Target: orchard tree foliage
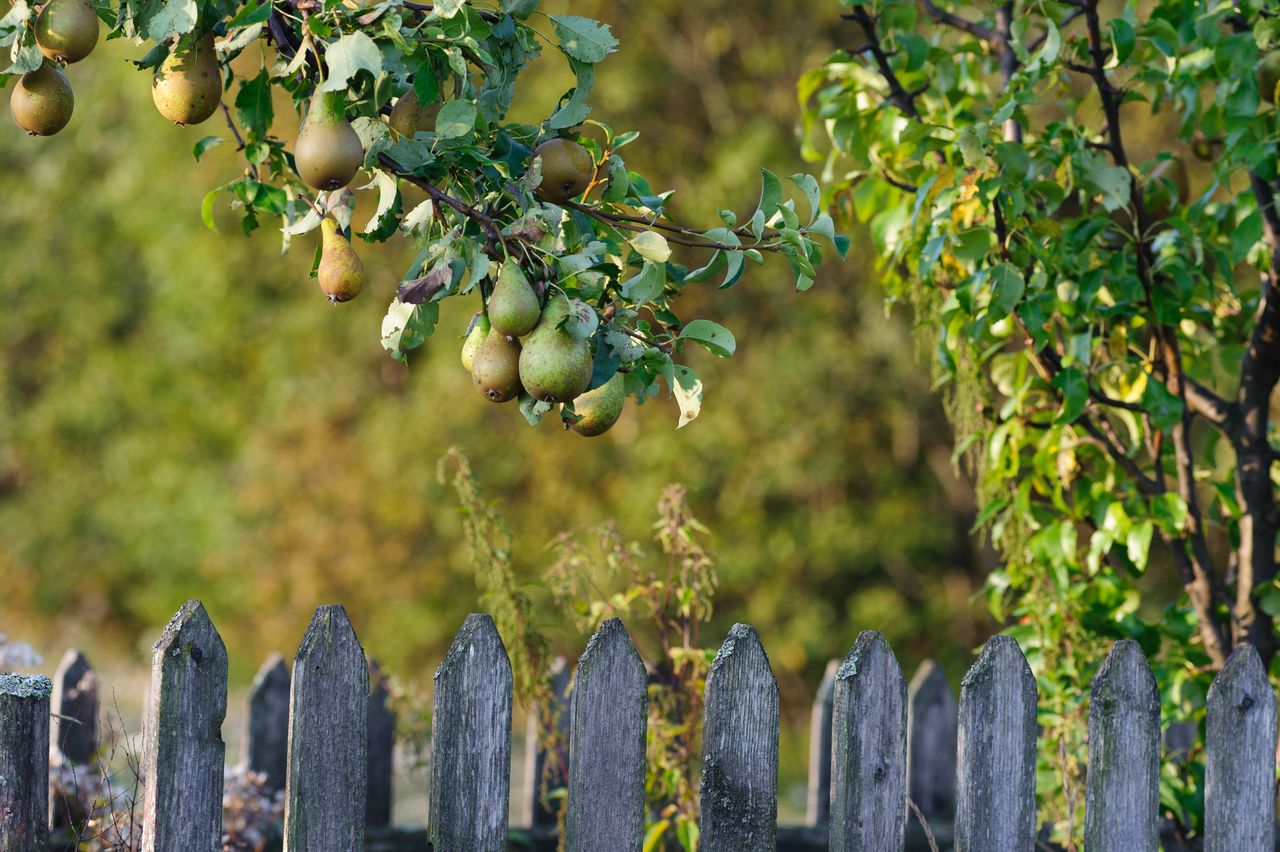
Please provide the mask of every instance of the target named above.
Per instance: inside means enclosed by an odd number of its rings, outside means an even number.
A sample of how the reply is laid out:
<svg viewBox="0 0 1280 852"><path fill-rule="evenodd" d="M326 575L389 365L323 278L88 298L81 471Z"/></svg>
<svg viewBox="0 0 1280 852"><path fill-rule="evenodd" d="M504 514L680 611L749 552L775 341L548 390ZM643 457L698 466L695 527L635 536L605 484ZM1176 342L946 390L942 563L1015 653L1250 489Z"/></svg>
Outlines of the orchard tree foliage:
<svg viewBox="0 0 1280 852"><path fill-rule="evenodd" d="M821 207L818 183L811 175L793 175L794 198L766 168L757 209L744 217L719 209L718 225L697 228L675 223L669 212L670 197L626 165L624 148L638 139L589 117L596 68L618 45L608 26L582 16L542 14L536 0L445 1L431 5L401 0L167 0L50 0L42 6L17 0L0 23L0 43L11 48L11 64L0 76L15 81L10 108L18 125L34 135L55 134L70 120L75 101L64 65L87 57L98 39L97 15L109 29L108 38L130 38L140 45L139 69L150 72L155 103L162 116L181 124L200 124L219 113L246 166L242 175L208 192L201 209L210 228L218 202L229 198L247 233L278 220L285 245L315 229L323 233L311 267L327 297L341 303L361 293L367 278L351 238L373 244L404 236L420 249L391 300L380 334L387 352L402 363L435 332L442 299L473 298L476 308L461 355L480 392L497 403L514 399L531 424L558 409L566 428L596 436L616 422L627 395L642 403L667 388L679 404L681 426L698 415L703 382L680 358L690 344L729 358L737 348L733 333L711 320L682 318L676 301L685 287L705 282L728 289L769 252L786 257L799 290L810 288L826 242L843 256L848 246ZM561 56L576 80L539 126L507 122L520 74L546 48ZM296 140L278 137L276 108L286 98L304 120ZM352 223L356 192L368 192L375 212L366 223ZM225 137L210 135L194 146L196 159Z"/></svg>
<svg viewBox="0 0 1280 852"><path fill-rule="evenodd" d="M1164 655L1157 674L1166 698L1166 718L1198 718L1207 677L1239 643L1252 643L1270 664L1276 652L1277 451L1272 404L1280 370L1280 212L1276 208L1280 13L1270 0L1219 0L954 2L950 0L844 0L847 46L802 80L799 96L809 107L809 154L818 158L818 125L831 143L826 166L834 202L867 224L882 255L890 300L912 303L946 391L962 454L979 472L981 520L1007 561L988 581L996 617L1011 618L1041 678L1042 725L1062 743L1046 750L1041 767L1060 779L1056 811L1062 834L1078 833L1082 791L1083 695L1104 643L1125 635ZM1173 562L1186 595L1162 617L1141 607L1140 580L1156 552ZM1184 770L1166 768L1164 802L1188 824L1194 822L1198 770L1193 760Z"/></svg>

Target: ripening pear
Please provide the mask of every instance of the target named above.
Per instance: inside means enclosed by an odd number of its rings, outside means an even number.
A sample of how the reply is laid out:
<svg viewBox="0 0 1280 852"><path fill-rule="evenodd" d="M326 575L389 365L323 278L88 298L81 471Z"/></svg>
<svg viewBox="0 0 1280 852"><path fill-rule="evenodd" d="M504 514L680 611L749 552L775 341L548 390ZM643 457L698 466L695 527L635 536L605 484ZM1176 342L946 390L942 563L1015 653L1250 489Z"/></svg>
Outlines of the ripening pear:
<svg viewBox="0 0 1280 852"><path fill-rule="evenodd" d="M67 77L55 63L47 60L37 69L25 74L20 78L11 95L10 107L13 120L29 134L35 136L49 136L55 134L65 127L70 120L74 106L74 95Z"/></svg>
<svg viewBox="0 0 1280 852"><path fill-rule="evenodd" d="M193 42L180 41L157 70L153 78L153 100L160 113L169 120L181 125L200 124L212 116L219 106L223 85L221 68L218 62L213 32Z"/></svg>
<svg viewBox="0 0 1280 852"><path fill-rule="evenodd" d="M461 363L468 372L472 371L476 354L479 348L488 335L491 329L491 325L487 316L482 313L477 317L468 334L461 350Z"/></svg>
<svg viewBox="0 0 1280 852"><path fill-rule="evenodd" d="M75 63L87 57L95 47L99 37L99 20L91 4L85 0L49 0L40 11L35 23L35 37L41 52L50 60L68 63Z"/></svg>
<svg viewBox="0 0 1280 852"><path fill-rule="evenodd" d="M357 296L365 285L366 275L360 260L347 238L341 234L336 219L327 215L321 222L322 238L322 255L317 271L317 275L321 288L331 301L336 303L349 301Z"/></svg>
<svg viewBox="0 0 1280 852"><path fill-rule="evenodd" d="M522 349L518 339L498 333L488 333L477 349L472 366L473 381L477 389L491 401L501 403L516 398L521 390L519 367Z"/></svg>
<svg viewBox="0 0 1280 852"><path fill-rule="evenodd" d="M1261 97L1266 103L1277 104L1277 91L1280 87L1280 50L1273 50L1263 56L1256 70L1256 75Z"/></svg>
<svg viewBox="0 0 1280 852"><path fill-rule="evenodd" d="M439 100L426 106L421 105L418 100L415 89L411 86L406 93L398 98L388 118L388 123L397 136L410 138L418 131L428 131L434 129L436 119L442 104Z"/></svg>
<svg viewBox="0 0 1280 852"><path fill-rule="evenodd" d="M487 311L490 322L493 328L504 334L521 337L531 332L538 325L541 314L539 298L525 275L514 261L508 261L502 268L488 302Z"/></svg>
<svg viewBox="0 0 1280 852"><path fill-rule="evenodd" d="M534 193L542 200L557 204L562 204L579 195L587 188L595 174L595 164L589 151L579 143L561 138L554 138L541 143L533 153L542 158L541 168L542 180Z"/></svg>
<svg viewBox="0 0 1280 852"><path fill-rule="evenodd" d="M561 403L571 401L585 391L590 383L593 365L590 347L587 341L575 337L557 326L568 315L569 301L563 295L551 300L544 312L538 325L526 340L520 356L519 367L520 380L527 392L540 401Z"/></svg>
<svg viewBox="0 0 1280 852"><path fill-rule="evenodd" d="M345 114L345 92L319 92L313 100L295 145L295 162L299 176L311 187L321 190L335 190L347 185L354 177L364 161L364 151L358 135L347 121Z"/></svg>
<svg viewBox="0 0 1280 852"><path fill-rule="evenodd" d="M591 437L599 436L610 429L618 420L622 412L625 399L625 375L619 372L615 374L604 384L577 397L573 402L575 413L581 418L576 422L569 424L568 428L582 436Z"/></svg>

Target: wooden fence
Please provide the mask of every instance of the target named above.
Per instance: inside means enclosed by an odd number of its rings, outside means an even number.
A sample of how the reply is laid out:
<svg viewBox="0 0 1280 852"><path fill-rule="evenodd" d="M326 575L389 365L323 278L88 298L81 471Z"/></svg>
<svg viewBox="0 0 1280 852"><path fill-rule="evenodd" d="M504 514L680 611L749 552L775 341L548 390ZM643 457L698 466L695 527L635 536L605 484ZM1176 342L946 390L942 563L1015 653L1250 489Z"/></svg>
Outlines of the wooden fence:
<svg viewBox="0 0 1280 852"><path fill-rule="evenodd" d="M736 624L718 653L707 680L701 788L701 847L708 852L789 849L889 851L924 847L922 817L931 825L937 847L973 852L1028 852L1035 847L1036 684L1017 643L1007 636L993 636L963 680L958 703L936 665L925 663L908 686L890 647L878 632L862 632L844 662L830 666L813 707L808 825L777 827L778 691L764 648L753 628ZM535 799L543 756L529 749L527 827L508 828L513 677L506 651L490 617L469 615L435 675L429 831L389 830L393 725L380 672L369 665L342 606L317 608L289 673L278 655L265 662L248 701L247 765L285 793L284 849L316 852L413 848L469 852L514 848L554 848L554 820ZM202 604L191 600L176 614L155 646L142 749L143 850L213 852L221 848L227 653ZM567 665L553 672L569 749L567 847L578 852L640 851L643 840L647 671L621 621L604 622L580 659L571 693ZM1158 793L1161 729L1157 686L1136 642L1116 642L1092 685L1085 849L1139 852L1159 849ZM49 742L56 760L86 761L96 748L97 682L82 655L69 651L52 682L43 676L0 675L0 850L43 850L49 842ZM1256 652L1241 646L1217 676L1208 697L1204 850L1242 852L1275 848L1276 700Z"/></svg>

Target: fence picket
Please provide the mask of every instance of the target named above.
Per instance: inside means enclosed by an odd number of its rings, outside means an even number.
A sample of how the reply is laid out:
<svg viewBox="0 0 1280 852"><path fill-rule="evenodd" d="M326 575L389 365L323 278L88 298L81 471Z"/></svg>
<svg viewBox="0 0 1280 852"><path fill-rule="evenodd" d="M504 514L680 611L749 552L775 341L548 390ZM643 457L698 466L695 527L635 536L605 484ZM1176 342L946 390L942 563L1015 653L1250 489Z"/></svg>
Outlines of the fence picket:
<svg viewBox="0 0 1280 852"><path fill-rule="evenodd" d="M220 734L227 703L228 656L222 640L200 601L190 600L175 615L153 647L152 671L143 724L142 776L143 784L143 825L142 848L145 852L166 852L177 849L195 852L220 852L222 845L222 804L225 746Z"/></svg>
<svg viewBox="0 0 1280 852"><path fill-rule="evenodd" d="M645 744L647 725L647 672L621 620L612 618L605 621L590 640L579 662L571 702L570 765L567 838L569 852L595 852L602 849L630 852L641 849L644 835Z"/></svg>
<svg viewBox="0 0 1280 852"><path fill-rule="evenodd" d="M537 710L529 713L526 744L524 819L535 832L545 833L557 826L557 814L543 803L542 791L544 787L549 791L567 786L570 690L572 681L572 672L565 657L555 657L550 672L551 705L547 708ZM554 754L547 751L547 744L539 736L539 713L544 713L553 723L558 741L554 747ZM564 805L562 798L553 806L561 809Z"/></svg>
<svg viewBox="0 0 1280 852"><path fill-rule="evenodd" d="M809 745L809 763L806 822L809 827L827 826L830 816L831 792L831 737L835 681L842 660L834 659L828 661L823 678L817 690L811 711Z"/></svg>
<svg viewBox="0 0 1280 852"><path fill-rule="evenodd" d="M58 758L74 764L87 764L93 757L97 749L99 699L96 674L83 653L75 649L67 649L55 673L52 696L54 753Z"/></svg>
<svg viewBox="0 0 1280 852"><path fill-rule="evenodd" d="M281 654L269 655L255 676L247 703L246 742L246 764L250 770L263 776L265 788L273 792L285 789L288 761L290 673Z"/></svg>
<svg viewBox="0 0 1280 852"><path fill-rule="evenodd" d="M367 723L367 791L366 824L372 826L384 826L392 824L394 749L396 724L394 715L387 705L389 694L386 679L376 659L369 662L370 687Z"/></svg>
<svg viewBox="0 0 1280 852"><path fill-rule="evenodd" d="M954 815L958 710L956 700L941 668L932 660L926 660L920 666L909 685L908 698L908 792L911 799L927 819L946 820Z"/></svg>
<svg viewBox="0 0 1280 852"><path fill-rule="evenodd" d="M1016 641L1009 636L997 635L988 640L981 654L962 681L959 709L957 762L958 766L955 836L955 852L1026 852L1034 847L1037 828L1035 796L1037 684Z"/></svg>
<svg viewBox="0 0 1280 852"><path fill-rule="evenodd" d="M9 852L33 852L45 849L48 838L48 764L50 699L53 686L49 678L37 675L0 674L0 816L0 848Z"/></svg>
<svg viewBox="0 0 1280 852"><path fill-rule="evenodd" d="M367 765L368 664L345 609L335 604L317 607L302 640L293 665L290 705L284 836L284 852L357 852L364 849Z"/></svg>
<svg viewBox="0 0 1280 852"><path fill-rule="evenodd" d="M880 632L863 630L837 674L834 701L830 849L857 852L889 852L902 849L905 841L906 791L906 732L907 706L906 683L893 652Z"/></svg>
<svg viewBox="0 0 1280 852"><path fill-rule="evenodd" d="M1255 649L1247 644L1236 648L1214 680L1208 694L1206 735L1205 852L1234 852L1274 848L1275 824L1275 778L1277 731L1276 699L1266 672Z"/></svg>
<svg viewBox="0 0 1280 852"><path fill-rule="evenodd" d="M512 672L507 652L490 616L473 614L468 616L435 674L429 825L434 850L467 850L471 852L489 852L506 849L510 775Z"/></svg>
<svg viewBox="0 0 1280 852"><path fill-rule="evenodd" d="M703 761L701 792L701 847L706 852L776 851L778 739L779 735L779 700L777 684L757 632L749 625L735 624L716 656L707 676L703 734Z"/></svg>

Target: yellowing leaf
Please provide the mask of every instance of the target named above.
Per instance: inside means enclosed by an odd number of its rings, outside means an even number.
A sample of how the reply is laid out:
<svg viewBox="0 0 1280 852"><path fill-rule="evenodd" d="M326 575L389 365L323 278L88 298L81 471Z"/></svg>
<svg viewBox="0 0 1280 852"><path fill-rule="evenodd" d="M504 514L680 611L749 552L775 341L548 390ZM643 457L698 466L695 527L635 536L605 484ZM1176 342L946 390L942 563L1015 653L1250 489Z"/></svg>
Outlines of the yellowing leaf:
<svg viewBox="0 0 1280 852"><path fill-rule="evenodd" d="M670 246L662 235L653 231L647 231L639 234L631 240L631 244L639 254L647 260L657 263L665 263L670 257L672 252Z"/></svg>

